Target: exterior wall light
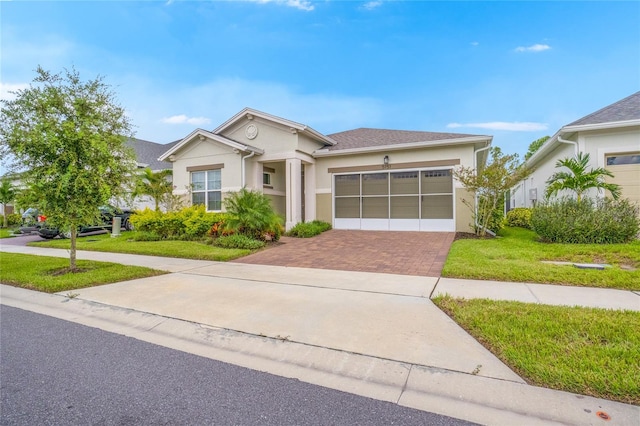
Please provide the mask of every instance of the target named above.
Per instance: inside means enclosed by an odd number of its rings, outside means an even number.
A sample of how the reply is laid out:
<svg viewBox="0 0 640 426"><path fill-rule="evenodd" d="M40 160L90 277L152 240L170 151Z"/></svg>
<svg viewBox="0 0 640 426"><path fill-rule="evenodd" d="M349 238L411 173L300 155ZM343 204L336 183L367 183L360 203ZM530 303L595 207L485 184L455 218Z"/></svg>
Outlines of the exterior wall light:
<svg viewBox="0 0 640 426"><path fill-rule="evenodd" d="M389 165L389 156L387 155L385 155L383 161L383 162L385 166Z"/></svg>

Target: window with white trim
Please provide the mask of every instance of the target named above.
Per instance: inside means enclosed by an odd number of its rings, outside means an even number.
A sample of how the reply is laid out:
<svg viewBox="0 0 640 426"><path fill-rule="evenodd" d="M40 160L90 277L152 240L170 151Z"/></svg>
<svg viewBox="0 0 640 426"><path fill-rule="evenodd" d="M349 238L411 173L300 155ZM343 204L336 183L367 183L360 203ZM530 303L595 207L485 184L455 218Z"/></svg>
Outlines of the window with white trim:
<svg viewBox="0 0 640 426"><path fill-rule="evenodd" d="M221 211L221 169L214 169L216 170L200 171L195 171L191 172L192 204L195 205L201 204L206 206L207 211Z"/></svg>

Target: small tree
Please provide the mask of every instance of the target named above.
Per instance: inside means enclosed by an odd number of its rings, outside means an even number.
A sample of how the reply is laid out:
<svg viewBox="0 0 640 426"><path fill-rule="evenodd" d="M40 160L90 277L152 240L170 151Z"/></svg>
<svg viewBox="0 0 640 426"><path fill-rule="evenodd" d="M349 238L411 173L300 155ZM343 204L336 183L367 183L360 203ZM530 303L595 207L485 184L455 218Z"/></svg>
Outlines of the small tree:
<svg viewBox="0 0 640 426"><path fill-rule="evenodd" d="M0 145L4 159L8 153L29 172L24 174L24 182L28 188L32 199L37 199L39 208L56 227L70 230L71 237L70 260L70 271L76 271L76 230L82 225L94 223L99 219L98 207L124 192L126 183L131 178L135 165L133 151L126 147L125 141L131 134L131 126L124 109L115 102L115 96L101 77L85 82L81 81L79 74L74 70L66 70L60 74L53 74L38 67L35 78L29 88L15 92L15 100L2 100L2 108L0 112Z"/></svg>
<svg viewBox="0 0 640 426"><path fill-rule="evenodd" d="M6 209L7 205L13 202L17 195L17 191L10 180L6 178L2 178L0 182L0 204L2 204L4 213L3 218L3 226L5 229L8 225L8 215Z"/></svg>
<svg viewBox="0 0 640 426"><path fill-rule="evenodd" d="M527 160L541 148L544 143L551 137L547 136L543 136L543 137L538 139L534 141L529 145L528 150L524 157L525 162Z"/></svg>
<svg viewBox="0 0 640 426"><path fill-rule="evenodd" d="M605 176L614 177L611 172L603 168L599 168L587 170L590 158L590 154L581 152L574 158L567 158L558 160L556 164L556 168L566 167L568 171L562 171L554 173L547 181L547 186L545 194L547 198L555 195L562 190L567 190L575 192L577 201L580 202L585 192L592 188L608 190L614 199L618 199L621 194L619 185L604 182Z"/></svg>
<svg viewBox="0 0 640 426"><path fill-rule="evenodd" d="M498 207L502 208L500 201L504 199L504 194L519 182L529 175L530 171L523 166L518 164L518 154L504 155L497 146L490 149L490 161L484 168L477 170L463 166L453 170L454 177L460 181L465 188L474 194L476 201L462 200L472 211L474 222L475 233L482 237L486 236L488 226L494 212Z"/></svg>
<svg viewBox="0 0 640 426"><path fill-rule="evenodd" d="M171 196L173 189L172 181L166 179L173 174L171 169L154 172L149 168L147 167L138 175L134 195L136 196L145 195L151 197L155 203L155 211L159 211L161 202L167 201L168 197Z"/></svg>
<svg viewBox="0 0 640 426"><path fill-rule="evenodd" d="M270 234L275 240L279 239L281 232L281 219L274 211L271 205L269 198L257 191L251 191L243 187L240 191L229 194L224 201L224 205L228 216L225 221L225 229L256 239L265 239L265 235Z"/></svg>

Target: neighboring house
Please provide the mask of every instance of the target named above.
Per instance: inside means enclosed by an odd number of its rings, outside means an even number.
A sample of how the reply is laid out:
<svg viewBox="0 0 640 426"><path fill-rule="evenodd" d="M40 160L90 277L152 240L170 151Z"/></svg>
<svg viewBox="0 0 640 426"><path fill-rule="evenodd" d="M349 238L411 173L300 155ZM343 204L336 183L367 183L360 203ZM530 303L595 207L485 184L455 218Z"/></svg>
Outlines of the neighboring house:
<svg viewBox="0 0 640 426"><path fill-rule="evenodd" d="M341 229L440 231L471 231L472 214L462 200L473 198L452 176L451 170L460 165L471 167L483 166L493 137L462 134L370 129L359 129L325 135L305 125L252 109L245 108L212 131L196 129L160 156L159 160L173 162L174 193L190 198L192 204L205 204L209 211L222 211L225 194L245 187L262 192L270 198L277 212L285 218L287 230L300 221L324 220Z"/></svg>
<svg viewBox="0 0 640 426"><path fill-rule="evenodd" d="M176 141L166 144L162 144L134 138L127 140L126 145L132 148L135 152L138 169L150 168L154 172L156 172L172 168L172 163L168 161L161 161L157 158L180 141ZM132 205L126 206L133 209L137 209L141 210L146 208L155 209L155 201L145 196L137 196L132 201Z"/></svg>
<svg viewBox="0 0 640 426"><path fill-rule="evenodd" d="M546 188L546 181L556 172L560 170L555 167L557 160L575 156L579 151L590 154L591 168L603 167L614 173L614 178L608 178L608 181L620 185L622 190L622 196L634 202L640 202L640 91L628 97L564 126L525 162L526 166L534 170L530 177L511 190L511 207L531 207L538 201L543 201ZM594 189L591 196L604 196L605 194L596 194ZM567 192L558 194L558 196L569 195Z"/></svg>

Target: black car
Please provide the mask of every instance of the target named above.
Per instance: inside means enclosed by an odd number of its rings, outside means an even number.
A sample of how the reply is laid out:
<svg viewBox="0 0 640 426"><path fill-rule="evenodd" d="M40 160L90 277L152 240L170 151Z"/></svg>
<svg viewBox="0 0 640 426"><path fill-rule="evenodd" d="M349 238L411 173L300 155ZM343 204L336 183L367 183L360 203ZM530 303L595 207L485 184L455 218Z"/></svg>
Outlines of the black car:
<svg viewBox="0 0 640 426"><path fill-rule="evenodd" d="M129 220L129 219L133 211L126 209L122 209L111 206L99 206L100 216L100 222L93 225L87 225L79 227L78 234L86 233L103 230L108 230L112 228L114 217L121 217L121 228L128 230L132 230L133 228ZM62 238L70 238L70 231L61 231L58 227L49 226L45 223L38 231L39 236L46 239L52 239L58 236Z"/></svg>

